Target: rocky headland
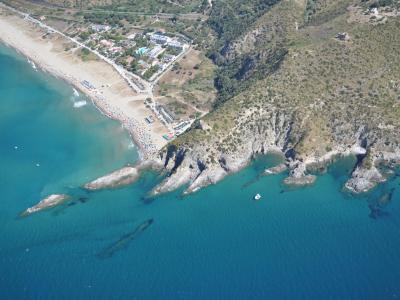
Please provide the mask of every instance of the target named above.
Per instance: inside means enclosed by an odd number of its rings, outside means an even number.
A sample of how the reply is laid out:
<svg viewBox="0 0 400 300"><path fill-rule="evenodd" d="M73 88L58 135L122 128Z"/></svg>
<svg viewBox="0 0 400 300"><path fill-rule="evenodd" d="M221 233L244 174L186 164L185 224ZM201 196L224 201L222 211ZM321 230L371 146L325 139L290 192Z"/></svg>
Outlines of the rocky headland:
<svg viewBox="0 0 400 300"><path fill-rule="evenodd" d="M57 206L69 199L69 196L64 194L53 194L43 199L38 203L34 206L30 207L20 214L21 217L25 217L37 212Z"/></svg>
<svg viewBox="0 0 400 300"><path fill-rule="evenodd" d="M189 131L172 142L161 151L158 161L169 173L166 179L153 190L154 194L168 192L186 184L186 193L194 192L200 188L217 182L226 176L243 168L257 155L272 152L278 152L284 155L289 174L284 183L297 186L312 184L316 178L312 170L318 169L322 170L338 156L356 155L357 161L345 188L352 193L367 192L388 178L380 167L393 168L400 163L400 78L400 37L398 30L400 19L397 14L390 14L384 24L376 24L373 18L359 20L360 11L376 11L371 1L348 1L339 2L314 1L316 9L310 10L305 1L279 1L243 32L225 42L213 55L221 69L216 81L220 91L216 109L203 118L200 125L194 125ZM337 39L338 33L343 33L352 39ZM384 9L398 10L397 4Z"/></svg>
<svg viewBox="0 0 400 300"><path fill-rule="evenodd" d="M84 188L91 191L106 189L116 188L134 183L140 176L138 167L127 166L115 171L111 173L96 179L84 185Z"/></svg>
<svg viewBox="0 0 400 300"><path fill-rule="evenodd" d="M215 80L218 96L213 110L192 125L190 129L160 149L146 161L167 173L166 178L152 190L153 195L172 191L182 186L187 186L185 193L194 192L246 167L256 155L278 152L284 156L289 175L283 183L297 186L310 185L316 180L315 169L322 170L338 156L356 155L357 161L344 188L353 193L367 192L386 179L387 175L381 168L393 168L400 164L400 49L400 18L398 2L383 9L375 7L373 1L348 0L338 1L313 1L312 7L302 0L272 1L270 5L252 16L245 27L234 18L226 18L223 7L214 5L209 24L215 32L215 36L207 41L208 53L218 67ZM91 190L118 187L132 183L138 178L139 167L126 167L89 183L84 187ZM383 13L391 9L392 13L385 13L385 22L376 23L371 13ZM231 6L231 14L236 8L239 15L241 6ZM278 172L282 166L269 172Z"/></svg>

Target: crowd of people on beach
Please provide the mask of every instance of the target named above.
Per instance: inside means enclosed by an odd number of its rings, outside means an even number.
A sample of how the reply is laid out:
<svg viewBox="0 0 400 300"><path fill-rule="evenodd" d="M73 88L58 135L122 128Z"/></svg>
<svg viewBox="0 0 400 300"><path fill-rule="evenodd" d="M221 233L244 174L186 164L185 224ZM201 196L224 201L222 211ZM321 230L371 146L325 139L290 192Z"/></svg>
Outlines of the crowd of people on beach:
<svg viewBox="0 0 400 300"><path fill-rule="evenodd" d="M81 90L85 90L87 95L91 98L94 103L100 110L103 114L122 123L124 127L130 134L139 148L139 153L142 159L154 158L158 152L158 148L154 143L148 128L132 117L129 117L118 108L110 104L101 94L96 88L92 89L84 88L82 89L81 82L73 76L47 63L37 55L25 47L18 47L18 50L23 54L29 58L28 60L34 69L36 70L36 65L34 62L38 63L39 68L43 70L51 73L57 77L64 79Z"/></svg>
<svg viewBox="0 0 400 300"><path fill-rule="evenodd" d="M148 133L149 129L140 124L138 121L130 117L129 117L118 108L108 103L104 97L98 90L94 89L87 93L90 97L96 106L100 109L102 113L108 117L116 120L122 123L124 127L130 134L139 148L139 153L142 159L148 159L155 156L157 154L158 150L156 146L152 141L151 135ZM50 72L58 77L63 78L76 86L80 85L79 81L71 75L66 74L61 71L51 67L45 64L41 64L42 69ZM34 55L30 56L35 60L40 60Z"/></svg>
<svg viewBox="0 0 400 300"><path fill-rule="evenodd" d="M147 132L149 130L142 125L136 120L127 116L118 108L109 104L103 96L97 91L93 91L93 97L91 97L97 107L108 117L119 121L128 131L135 141L138 146L140 150L140 154L142 159L147 159L154 156L157 152L157 147L152 141L151 135Z"/></svg>

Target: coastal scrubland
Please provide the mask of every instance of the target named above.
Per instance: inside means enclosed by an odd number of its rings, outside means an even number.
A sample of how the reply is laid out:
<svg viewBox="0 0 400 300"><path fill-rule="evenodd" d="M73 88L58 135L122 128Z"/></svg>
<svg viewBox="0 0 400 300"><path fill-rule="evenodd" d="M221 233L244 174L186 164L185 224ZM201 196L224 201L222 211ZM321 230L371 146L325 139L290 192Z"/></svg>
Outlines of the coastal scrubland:
<svg viewBox="0 0 400 300"><path fill-rule="evenodd" d="M382 161L393 166L400 161L399 135L400 93L400 9L398 0L288 0L250 1L227 0L223 1L149 1L141 6L135 2L91 3L88 8L71 7L59 12L66 21L70 16L83 24L88 20L123 26L137 26L162 29L189 37L197 54L190 56L190 61L179 62L161 79L156 88L157 96L178 115L190 115L198 118L189 131L169 143L160 153L160 161L170 172L165 181L157 188L156 192L168 191L182 184L189 184L188 192L217 181L226 175L243 167L258 153L277 151L285 155L290 177L301 179L310 174L308 168L311 164L329 161L333 156L354 153L360 155L347 186L353 192L367 191L385 178L379 170ZM7 2L22 3L28 1L16 0ZM40 9L55 9L48 5ZM202 111L211 111L202 117Z"/></svg>
<svg viewBox="0 0 400 300"><path fill-rule="evenodd" d="M172 111L181 118L184 116L189 116L194 117L199 116L211 110L216 96L216 91L213 85L215 66L202 52L192 49L183 57L181 61L176 63L170 70L162 76L157 86L157 101L164 103Z"/></svg>
<svg viewBox="0 0 400 300"><path fill-rule="evenodd" d="M283 151L291 168L290 176L301 178L307 174L307 166L318 161L329 160L333 155L350 153L355 146L366 150L367 154L354 170L357 180L349 181L347 186L350 190L358 192L370 189L379 181L384 180L376 167L378 161L383 160L392 163L398 162L400 137L398 132L400 108L400 47L400 18L397 9L398 1L390 1L385 4L379 1L280 1L272 5L243 32L239 31L236 35L228 34L223 45L215 44L211 56L219 67L216 78L218 93L215 109L202 120L208 125L206 130L201 126L193 126L192 130L174 141L174 149L185 149L184 156L192 163L179 162L183 169L192 166L195 171L183 172L193 189L217 180L227 174L244 166L255 154L274 150ZM171 182L166 181L160 190L170 188ZM193 167L196 161L201 161L202 168Z"/></svg>

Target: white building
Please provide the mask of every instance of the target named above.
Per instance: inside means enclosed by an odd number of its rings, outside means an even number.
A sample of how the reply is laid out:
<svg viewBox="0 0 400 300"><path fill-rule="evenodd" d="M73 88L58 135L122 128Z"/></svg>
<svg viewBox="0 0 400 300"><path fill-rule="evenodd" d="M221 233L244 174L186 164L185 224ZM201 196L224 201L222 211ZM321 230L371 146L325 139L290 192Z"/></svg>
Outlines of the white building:
<svg viewBox="0 0 400 300"><path fill-rule="evenodd" d="M174 48L181 50L183 49L183 45L179 42L174 40L172 40L168 42L167 45Z"/></svg>
<svg viewBox="0 0 400 300"><path fill-rule="evenodd" d="M160 46L158 45L152 49L148 54L151 58L155 58L165 50Z"/></svg>
<svg viewBox="0 0 400 300"><path fill-rule="evenodd" d="M96 24L91 26L91 29L96 32L100 32L107 31L111 29L111 26L107 25L102 25Z"/></svg>
<svg viewBox="0 0 400 300"><path fill-rule="evenodd" d="M150 38L152 42L153 42L157 44L161 44L161 45L165 44L169 41L169 37L159 34L155 34L157 33L153 34L152 34Z"/></svg>

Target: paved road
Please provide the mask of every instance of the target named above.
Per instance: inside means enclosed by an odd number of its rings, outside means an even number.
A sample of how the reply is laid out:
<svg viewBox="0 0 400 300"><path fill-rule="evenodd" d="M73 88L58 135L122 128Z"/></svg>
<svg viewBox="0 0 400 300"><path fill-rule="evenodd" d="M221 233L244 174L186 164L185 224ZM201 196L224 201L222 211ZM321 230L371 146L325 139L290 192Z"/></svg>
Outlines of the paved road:
<svg viewBox="0 0 400 300"><path fill-rule="evenodd" d="M129 85L138 93L147 95L151 97L152 95L152 89L149 83L141 78L135 74L128 72L108 58L104 56L97 51L90 48L73 38L55 29L32 17L28 14L20 11L8 6L1 2L0 5L22 16L26 19L36 24L50 32L53 32L58 34L69 40L78 46L84 48L93 53L101 59L112 66ZM131 76L145 88L143 90L127 76L127 72Z"/></svg>

